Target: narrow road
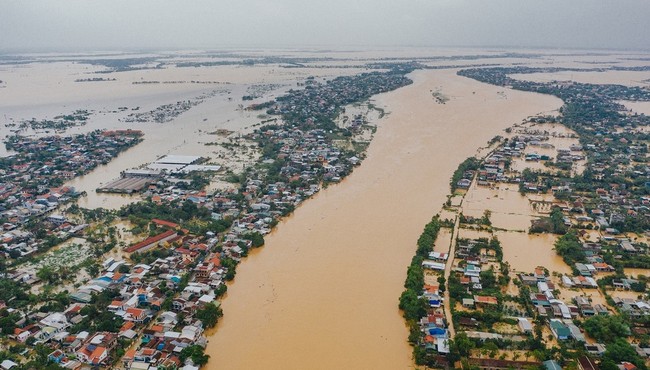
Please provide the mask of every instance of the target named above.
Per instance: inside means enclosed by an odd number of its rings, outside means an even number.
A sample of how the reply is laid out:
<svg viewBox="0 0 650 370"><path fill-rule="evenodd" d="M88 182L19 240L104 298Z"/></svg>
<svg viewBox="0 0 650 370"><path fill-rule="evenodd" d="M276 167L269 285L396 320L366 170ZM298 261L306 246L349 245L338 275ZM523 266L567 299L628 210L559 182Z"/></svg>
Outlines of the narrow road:
<svg viewBox="0 0 650 370"><path fill-rule="evenodd" d="M455 331L451 311L449 291L449 285L448 283L451 272L453 266L455 251L455 246L459 231L460 213L461 209L460 206L458 212L455 218L455 222L452 236L449 249L449 256L447 260L444 273L445 281L444 304L444 310L449 332L452 339L455 337ZM462 206L462 200L461 203Z"/></svg>

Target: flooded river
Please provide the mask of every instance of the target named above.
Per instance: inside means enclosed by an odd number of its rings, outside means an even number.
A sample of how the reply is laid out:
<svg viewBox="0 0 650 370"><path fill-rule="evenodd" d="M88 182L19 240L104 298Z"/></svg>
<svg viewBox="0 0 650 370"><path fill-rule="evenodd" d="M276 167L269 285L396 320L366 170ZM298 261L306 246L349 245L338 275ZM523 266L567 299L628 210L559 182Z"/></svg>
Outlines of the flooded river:
<svg viewBox="0 0 650 370"><path fill-rule="evenodd" d="M239 267L235 281L223 303L225 317L209 340L207 351L211 356L208 369L411 369L411 349L407 342L408 331L397 307L407 266L415 250L415 243L425 223L439 210L449 190L449 179L456 166L503 129L531 115L560 108L561 101L553 97L506 90L457 76L454 71L418 71L413 74L414 85L377 97L377 103L386 107L390 114L379 122L379 129L369 149L368 158L341 184L328 188L300 207L269 236L265 247L249 256ZM431 91L443 94L449 98L446 104L437 104Z"/></svg>

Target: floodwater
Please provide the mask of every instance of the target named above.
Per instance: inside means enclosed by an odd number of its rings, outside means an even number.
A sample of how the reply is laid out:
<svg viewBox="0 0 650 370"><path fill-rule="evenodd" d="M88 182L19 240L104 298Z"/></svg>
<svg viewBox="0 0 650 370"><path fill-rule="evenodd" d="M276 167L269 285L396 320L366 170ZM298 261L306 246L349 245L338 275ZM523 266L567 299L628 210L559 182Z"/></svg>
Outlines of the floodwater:
<svg viewBox="0 0 650 370"><path fill-rule="evenodd" d="M562 72L546 73L512 74L511 77L518 80L524 80L538 82L565 81L574 81L580 83L605 84L618 84L628 86L635 86L646 87L650 85L650 71L605 71L601 72L587 71L560 71Z"/></svg>
<svg viewBox="0 0 650 370"><path fill-rule="evenodd" d="M537 266L545 266L550 272L571 273L571 269L554 250L554 244L557 237L549 234L533 235L517 232L508 232L496 231L495 235L501 243L503 251L503 259L509 263L512 269L521 272L532 273Z"/></svg>
<svg viewBox="0 0 650 370"><path fill-rule="evenodd" d="M640 275L646 276L650 276L650 269L636 268L624 268L624 271L625 275L635 278L639 276Z"/></svg>
<svg viewBox="0 0 650 370"><path fill-rule="evenodd" d="M638 101L640 102L632 101L619 101L619 103L623 104L626 108L630 110L634 113L648 115L650 116L650 102Z"/></svg>
<svg viewBox="0 0 650 370"><path fill-rule="evenodd" d="M248 104L262 102L281 94L309 75L322 79L349 74L360 73L362 69L347 68L331 69L287 69L263 66L247 67L232 66L187 68L170 68L94 74L100 67L64 62L7 66L0 67L4 88L0 88L0 137L12 134L6 125L33 118L39 120L84 109L93 113L85 126L70 128L64 135L89 132L98 129L141 129L145 134L143 142L123 153L106 165L100 167L88 174L71 180L67 184L88 194L78 202L81 207L114 209L138 200L138 196L98 193L94 189L119 177L122 171L149 163L166 154L195 155L211 158L212 162L237 170L237 159L215 146L204 145L216 141L216 136L209 133L222 129L240 132L260 121L257 112L241 110L242 96L255 86L272 84L275 88ZM167 123L149 123L123 122L129 113L150 111L164 104L172 104L182 100L190 100L217 90L215 95ZM54 130L34 132L30 130L20 134L40 136L55 134ZM116 81L76 82L74 80L98 77ZM162 83L171 81L199 81L205 83ZM161 83L141 85L141 81L157 81ZM1 146L0 155L10 154Z"/></svg>
<svg viewBox="0 0 650 370"><path fill-rule="evenodd" d="M410 347L407 342L408 331L397 307L407 266L414 252L416 241L424 226L441 207L449 191L449 179L457 165L502 130L528 116L557 109L562 102L553 97L514 91L479 83L456 75L454 71L428 71L413 72L414 84L376 98L378 104L386 107L390 114L378 122L378 131L369 148L368 157L343 183L326 189L300 207L266 239L266 246L252 254L239 266L236 279L222 305L225 314L214 335L210 337L207 352L211 357L208 369L404 369L412 367ZM437 104L430 93L435 89L451 98L446 104Z"/></svg>

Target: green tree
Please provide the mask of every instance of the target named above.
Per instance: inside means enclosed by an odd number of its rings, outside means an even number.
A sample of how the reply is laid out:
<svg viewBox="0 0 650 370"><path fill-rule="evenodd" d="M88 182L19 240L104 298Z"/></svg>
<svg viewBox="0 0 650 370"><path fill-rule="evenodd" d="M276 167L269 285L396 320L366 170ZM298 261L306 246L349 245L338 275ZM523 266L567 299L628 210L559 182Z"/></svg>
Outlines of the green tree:
<svg viewBox="0 0 650 370"><path fill-rule="evenodd" d="M420 317L425 316L429 305L425 298L419 298L415 292L411 290L405 290L402 294L399 301L399 308L404 311L404 315L407 320L418 320Z"/></svg>
<svg viewBox="0 0 650 370"><path fill-rule="evenodd" d="M573 266L577 262L585 262L586 257L582 244L579 239L575 231L571 231L557 239L555 246L555 250L563 259L569 266Z"/></svg>
<svg viewBox="0 0 650 370"><path fill-rule="evenodd" d="M459 332L455 337L449 344L450 348L449 359L452 364L457 361L464 357L468 357L475 346L474 344L465 332Z"/></svg>
<svg viewBox="0 0 650 370"><path fill-rule="evenodd" d="M39 270L37 271L36 276L40 279L48 283L49 284L53 284L57 283L60 277L58 271L56 271L53 267L49 266L44 266Z"/></svg>
<svg viewBox="0 0 650 370"><path fill-rule="evenodd" d="M615 340L606 346L606 351L603 357L604 357L605 361L609 360L614 363L617 364L623 361L628 361L636 365L640 369L647 369L643 361L636 352L634 348L623 338L615 338Z"/></svg>
<svg viewBox="0 0 650 370"><path fill-rule="evenodd" d="M203 322L204 325L208 328L214 327L218 321L223 315L221 308L215 304L211 302L196 311L196 317Z"/></svg>
<svg viewBox="0 0 650 370"><path fill-rule="evenodd" d="M620 338L628 337L631 333L629 326L620 315L613 315L605 316L597 315L599 316L594 316L588 319L584 322L583 327L588 335L600 342L606 343L610 343Z"/></svg>
<svg viewBox="0 0 650 370"><path fill-rule="evenodd" d="M196 345L192 345L187 347L182 350L180 354L180 358L183 363L186 359L190 358L195 365L199 367L205 365L208 361L210 356L204 353L204 349L200 346Z"/></svg>
<svg viewBox="0 0 650 370"><path fill-rule="evenodd" d="M242 236L244 239L251 240L253 249L264 245L264 238L262 234L258 232L250 232L252 233L247 233Z"/></svg>
<svg viewBox="0 0 650 370"><path fill-rule="evenodd" d="M550 216L552 231L555 234L564 235L567 231L567 227L564 222L564 216L560 208L561 207L553 207Z"/></svg>
<svg viewBox="0 0 650 370"><path fill-rule="evenodd" d="M494 342L489 342L485 344L483 348L486 350L490 358L495 358L498 353L499 348L498 347Z"/></svg>

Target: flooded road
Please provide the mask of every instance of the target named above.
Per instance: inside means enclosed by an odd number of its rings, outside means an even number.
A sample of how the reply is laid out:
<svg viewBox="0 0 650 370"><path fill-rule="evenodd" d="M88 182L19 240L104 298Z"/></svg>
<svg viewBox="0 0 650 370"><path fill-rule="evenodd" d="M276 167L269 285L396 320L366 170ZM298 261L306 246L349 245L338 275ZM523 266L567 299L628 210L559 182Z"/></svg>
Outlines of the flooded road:
<svg viewBox="0 0 650 370"><path fill-rule="evenodd" d="M503 129L531 115L560 108L561 101L553 97L513 91L483 84L455 75L455 71L418 71L413 74L414 85L377 97L377 103L386 107L390 114L379 122L379 128L368 152L368 158L341 184L328 188L300 207L266 239L266 246L252 254L239 266L236 279L222 305L225 315L208 345L209 369L404 369L412 367L410 347L407 342L408 331L397 307L407 266L415 250L415 243L424 225L441 207L449 190L449 178L459 163ZM431 91L446 95L449 99L446 104L437 104Z"/></svg>

